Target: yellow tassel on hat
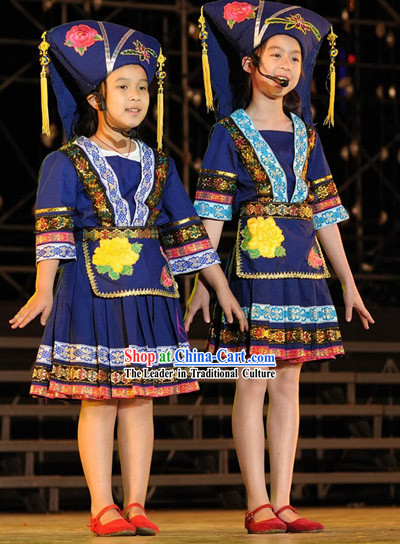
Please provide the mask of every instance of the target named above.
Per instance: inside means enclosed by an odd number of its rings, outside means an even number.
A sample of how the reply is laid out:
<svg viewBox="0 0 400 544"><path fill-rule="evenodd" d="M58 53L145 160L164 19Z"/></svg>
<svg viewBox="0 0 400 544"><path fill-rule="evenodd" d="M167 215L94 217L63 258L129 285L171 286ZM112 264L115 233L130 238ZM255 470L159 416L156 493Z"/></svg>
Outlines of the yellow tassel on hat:
<svg viewBox="0 0 400 544"><path fill-rule="evenodd" d="M161 47L160 50L157 61L157 68L156 75L158 83L157 106L157 147L158 151L162 151L163 128L164 106L164 80L166 76L166 73L163 69L166 59L162 52Z"/></svg>
<svg viewBox="0 0 400 544"><path fill-rule="evenodd" d="M50 59L47 53L50 45L46 40L46 31L41 35L42 41L38 47L40 51L40 64L42 67L40 75L41 100L42 118L42 134L50 135L48 101L47 72L46 68L50 61Z"/></svg>
<svg viewBox="0 0 400 544"><path fill-rule="evenodd" d="M334 126L334 112L335 90L336 82L335 59L338 54L338 50L336 48L336 41L337 35L333 32L333 28L331 26L331 30L327 38L330 44L330 65L329 74L330 84L330 88L329 95L330 93L329 103L328 114L324 122L324 125Z"/></svg>
<svg viewBox="0 0 400 544"><path fill-rule="evenodd" d="M202 46L202 60L203 76L205 92L206 100L206 105L208 110L214 110L213 101L213 97L211 83L210 69L208 55L208 45L207 43L208 33L206 29L206 24L202 5L200 16L198 20L200 29L200 38Z"/></svg>

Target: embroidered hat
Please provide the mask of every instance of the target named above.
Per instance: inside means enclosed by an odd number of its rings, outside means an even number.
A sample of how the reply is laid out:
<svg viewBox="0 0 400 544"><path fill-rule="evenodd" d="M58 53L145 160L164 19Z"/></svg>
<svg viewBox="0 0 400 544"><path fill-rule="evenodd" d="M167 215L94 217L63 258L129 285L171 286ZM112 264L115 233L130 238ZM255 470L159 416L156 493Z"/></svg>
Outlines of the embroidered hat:
<svg viewBox="0 0 400 544"><path fill-rule="evenodd" d="M242 69L239 61L250 54L272 36L279 34L285 34L294 38L299 42L302 52L302 65L304 76L300 77L296 90L300 95L304 120L312 125L311 102L311 84L315 62L323 37L331 30L328 38L331 46L331 57L330 78L331 82L329 111L326 122L333 125L333 110L335 79L334 63L337 52L335 45L336 36L327 20L315 13L300 6L293 6L265 0L249 0L244 2L220 0L205 4L202 8L199 21L201 32L202 56L207 108L216 109L221 116L231 115L233 108L233 95L230 80L231 71ZM214 91L214 102L211 86Z"/></svg>
<svg viewBox="0 0 400 544"><path fill-rule="evenodd" d="M73 132L73 127L78 118L78 108L75 96L78 90L85 95L89 93L113 71L120 67L130 64L142 65L150 84L156 72L159 87L158 91L157 142L160 149L162 140L163 94L163 83L166 75L163 69L165 60L160 45L156 39L140 32L114 23L84 20L69 23L58 26L42 35L42 41L39 46L42 69L41 74L42 105L43 123L42 132L49 134L49 122L47 106L47 89L46 66L48 66L51 80L57 99L58 108L68 140Z"/></svg>

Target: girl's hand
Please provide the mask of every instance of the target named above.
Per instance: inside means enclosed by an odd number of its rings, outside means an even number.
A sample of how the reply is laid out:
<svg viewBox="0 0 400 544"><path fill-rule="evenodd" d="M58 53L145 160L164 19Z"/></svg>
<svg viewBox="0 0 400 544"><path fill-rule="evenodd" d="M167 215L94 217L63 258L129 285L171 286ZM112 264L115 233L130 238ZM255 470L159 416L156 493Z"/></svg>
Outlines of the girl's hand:
<svg viewBox="0 0 400 544"><path fill-rule="evenodd" d="M41 314L40 323L44 326L46 323L52 307L53 301L53 295L51 291L36 291L34 294L12 319L9 320L12 329L23 328L38 315Z"/></svg>
<svg viewBox="0 0 400 544"><path fill-rule="evenodd" d="M354 284L353 285L347 286L342 285L345 307L345 318L348 323L352 320L353 307L359 315L361 321L364 329L369 329L369 324L373 324L376 323L366 308L358 291L358 290Z"/></svg>
<svg viewBox="0 0 400 544"><path fill-rule="evenodd" d="M233 323L233 315L238 319L240 328L241 331L248 330L248 323L246 318L238 302L231 291L229 287L222 287L216 291L219 304L224 312L226 319L229 324Z"/></svg>
<svg viewBox="0 0 400 544"><path fill-rule="evenodd" d="M184 319L185 329L188 333L191 324L196 313L201 308L203 312L203 318L206 323L210 323L210 312L209 308L210 302L210 294L207 288L201 280L199 280L199 276L197 274L193 290L188 300L186 307L186 311Z"/></svg>

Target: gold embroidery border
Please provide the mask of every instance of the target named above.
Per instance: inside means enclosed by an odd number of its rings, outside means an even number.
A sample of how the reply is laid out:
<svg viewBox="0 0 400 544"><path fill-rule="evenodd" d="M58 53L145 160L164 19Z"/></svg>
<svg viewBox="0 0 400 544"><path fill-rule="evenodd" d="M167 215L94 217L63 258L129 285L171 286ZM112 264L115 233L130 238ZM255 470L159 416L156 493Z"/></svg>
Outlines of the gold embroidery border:
<svg viewBox="0 0 400 544"><path fill-rule="evenodd" d="M176 221L168 224L162 227L165 229L168 229L177 226L179 226L185 223L192 221L199 221L199 216L195 216L191 217L188 217L181 220Z"/></svg>
<svg viewBox="0 0 400 544"><path fill-rule="evenodd" d="M324 273L310 273L287 271L289 272L265 273L260 272L258 273L247 273L243 272L243 268L242 257L239 242L241 226L241 221L239 221L236 239L236 275L241 278L252 279L286 279L290 278L309 279L322 279L329 278L330 274L328 269L317 237L315 237L315 241L318 247L323 263Z"/></svg>
<svg viewBox="0 0 400 544"><path fill-rule="evenodd" d="M233 179L237 179L238 175L237 174L223 171L209 169L205 169L201 168L199 171L199 174L205 174L219 176L225 177Z"/></svg>
<svg viewBox="0 0 400 544"><path fill-rule="evenodd" d="M41 214L41 213L60 212L67 212L76 210L72 207L56 207L54 208L44 208L35 210L35 215Z"/></svg>
<svg viewBox="0 0 400 544"><path fill-rule="evenodd" d="M159 231L157 227L132 227L120 228L114 227L108 228L101 227L97 228L83 229L83 241L95 241L103 239L111 239L119 237L124 238L129 238L160 239ZM103 233L108 235L106 236L102 236Z"/></svg>
<svg viewBox="0 0 400 544"><path fill-rule="evenodd" d="M94 294L102 298L114 298L125 297L135 295L157 295L169 298L179 298L178 286L175 280L173 280L174 292L170 293L157 289L146 288L126 290L119 291L111 293L107 293L100 291L97 285L95 277L90 265L90 257L88 249L88 242L82 242L82 246L85 260L85 265L90 284ZM170 269L169 264L167 266L172 278L174 277Z"/></svg>

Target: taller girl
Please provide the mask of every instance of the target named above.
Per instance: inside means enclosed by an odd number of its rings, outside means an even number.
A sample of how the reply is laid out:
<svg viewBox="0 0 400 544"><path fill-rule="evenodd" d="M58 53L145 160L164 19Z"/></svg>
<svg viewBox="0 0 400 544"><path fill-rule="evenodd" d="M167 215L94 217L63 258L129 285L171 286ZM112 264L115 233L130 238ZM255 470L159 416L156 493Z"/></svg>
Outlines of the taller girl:
<svg viewBox="0 0 400 544"><path fill-rule="evenodd" d="M205 5L201 19L204 69L208 107L213 107L210 79L215 93L214 107L223 119L215 125L202 166L195 205L216 248L220 238L224 220L230 220L233 212L238 214L237 240L228 264L228 278L232 290L249 320L249 332L241 332L236 324L229 324L217 306L210 333L209 348L212 352L221 347L234 351L246 349L248 355L266 353L276 355L276 380L238 379L233 414L233 435L247 494L246 528L250 533L322 531L323 525L300 517L289 502L299 423L299 376L303 362L336 358L344 353L336 313L325 281L329 275L319 243L321 242L343 287L347 321L351 320L353 308L357 311L366 330L373 321L358 293L346 258L337 224L348 218L325 158L319 137L312 125L310 91L313 69L322 38L330 31L330 24L318 15L301 7L263 1L231 2L220 0ZM268 498L264 476L264 445L263 404L267 386L269 397L267 428L271 475L271 502ZM202 306L207 320L209 296L205 281L198 281L187 316L187 329L196 311ZM334 69L335 37L331 31L329 38L331 43L332 73Z"/></svg>

